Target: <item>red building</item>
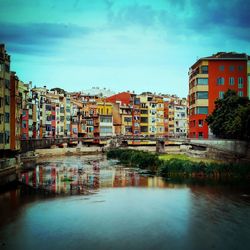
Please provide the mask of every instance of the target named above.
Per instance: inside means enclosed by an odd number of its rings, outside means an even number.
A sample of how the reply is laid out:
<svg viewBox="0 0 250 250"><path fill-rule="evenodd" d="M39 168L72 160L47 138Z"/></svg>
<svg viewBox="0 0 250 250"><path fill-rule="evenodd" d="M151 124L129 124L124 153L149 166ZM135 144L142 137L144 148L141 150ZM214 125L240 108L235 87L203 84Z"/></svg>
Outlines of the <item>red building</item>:
<svg viewBox="0 0 250 250"><path fill-rule="evenodd" d="M23 109L22 116L22 139L28 139L29 137L29 109Z"/></svg>
<svg viewBox="0 0 250 250"><path fill-rule="evenodd" d="M106 98L106 101L114 104L113 111L113 115L114 121L113 119L116 134L119 134L123 132L123 134L128 135L139 136L140 134L140 118L141 114L140 107L140 99L136 97L136 94L128 92L122 92ZM120 109L116 113L116 108ZM125 132L124 130L125 127Z"/></svg>
<svg viewBox="0 0 250 250"><path fill-rule="evenodd" d="M216 99L221 98L228 89L232 89L236 91L239 96L248 96L247 65L249 58L249 56L245 54L218 52L217 54L207 57L201 58L191 66L189 73L189 138L200 138L206 139L212 136L205 121L207 115L211 114L215 107L214 103Z"/></svg>
<svg viewBox="0 0 250 250"><path fill-rule="evenodd" d="M107 98L106 99L107 102L115 103L120 102L122 106L123 104L127 105L131 104L131 103L133 100L132 96L135 95L128 92L121 92L123 93L119 93L111 96Z"/></svg>

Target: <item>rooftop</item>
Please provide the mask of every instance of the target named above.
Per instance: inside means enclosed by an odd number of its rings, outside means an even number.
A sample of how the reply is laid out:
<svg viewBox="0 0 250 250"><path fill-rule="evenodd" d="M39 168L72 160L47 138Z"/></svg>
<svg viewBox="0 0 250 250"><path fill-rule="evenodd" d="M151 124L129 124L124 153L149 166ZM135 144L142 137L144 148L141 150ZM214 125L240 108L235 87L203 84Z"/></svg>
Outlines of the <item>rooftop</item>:
<svg viewBox="0 0 250 250"><path fill-rule="evenodd" d="M216 52L218 53L214 54L211 56L205 57L201 59L248 59L249 56L245 53L228 52Z"/></svg>

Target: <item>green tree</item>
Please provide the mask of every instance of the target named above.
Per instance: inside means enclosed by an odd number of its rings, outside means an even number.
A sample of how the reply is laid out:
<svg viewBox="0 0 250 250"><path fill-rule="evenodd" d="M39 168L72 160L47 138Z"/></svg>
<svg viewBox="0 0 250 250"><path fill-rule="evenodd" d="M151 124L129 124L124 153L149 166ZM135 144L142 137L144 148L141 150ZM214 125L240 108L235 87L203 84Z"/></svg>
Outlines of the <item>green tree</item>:
<svg viewBox="0 0 250 250"><path fill-rule="evenodd" d="M216 136L220 138L231 139L237 139L250 140L250 130L249 132L250 124L250 100L246 97L239 97L235 91L229 89L224 95L223 99L217 99L215 102L215 108L211 115L208 116L206 120L212 131Z"/></svg>

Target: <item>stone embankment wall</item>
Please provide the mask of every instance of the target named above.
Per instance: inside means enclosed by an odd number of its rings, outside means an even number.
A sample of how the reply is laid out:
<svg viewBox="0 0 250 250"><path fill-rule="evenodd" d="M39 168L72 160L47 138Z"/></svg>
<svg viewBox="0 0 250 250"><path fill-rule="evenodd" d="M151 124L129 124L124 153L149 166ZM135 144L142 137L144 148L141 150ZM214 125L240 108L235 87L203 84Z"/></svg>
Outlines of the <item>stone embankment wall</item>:
<svg viewBox="0 0 250 250"><path fill-rule="evenodd" d="M10 183L16 180L16 173L17 169L21 167L20 157L15 157L17 158L0 159L0 186Z"/></svg>
<svg viewBox="0 0 250 250"><path fill-rule="evenodd" d="M226 152L231 152L236 154L245 155L245 156L249 153L249 143L245 141L233 140L195 140L191 139L190 142L190 143L199 144L211 148L225 151Z"/></svg>
<svg viewBox="0 0 250 250"><path fill-rule="evenodd" d="M98 146L93 146L89 147L81 146L83 147L69 148L60 148L42 149L37 149L35 150L35 154L37 157L41 157L45 156L47 157L51 156L64 155L86 155L91 154L102 153L103 149L102 148Z"/></svg>

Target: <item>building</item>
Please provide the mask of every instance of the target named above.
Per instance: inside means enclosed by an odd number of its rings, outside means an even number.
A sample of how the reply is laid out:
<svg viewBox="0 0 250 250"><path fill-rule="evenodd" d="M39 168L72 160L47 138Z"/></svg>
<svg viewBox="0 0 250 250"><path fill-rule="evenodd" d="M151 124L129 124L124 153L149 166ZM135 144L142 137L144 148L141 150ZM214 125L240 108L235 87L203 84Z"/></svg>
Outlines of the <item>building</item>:
<svg viewBox="0 0 250 250"><path fill-rule="evenodd" d="M189 138L201 138L205 139L213 137L212 133L209 130L208 126L205 121L206 117L213 112L215 105L214 103L217 98L222 98L225 92L229 89L235 90L239 96L248 96L248 81L249 77L248 73L249 57L245 54L218 52L218 53L208 57L201 58L194 63L190 68L189 73Z"/></svg>
<svg viewBox="0 0 250 250"><path fill-rule="evenodd" d="M81 119L80 112L83 107L83 104L79 101L72 99L71 100L71 114L70 133L70 137L78 137L81 130Z"/></svg>
<svg viewBox="0 0 250 250"><path fill-rule="evenodd" d="M11 102L10 109L11 113L10 118L10 149L13 150L20 150L21 127L22 109L22 96L18 89L19 81L18 77L17 77L15 72L11 72L10 81L10 104Z"/></svg>
<svg viewBox="0 0 250 250"><path fill-rule="evenodd" d="M106 101L111 102L113 105L113 120L115 132L116 135L138 136L140 135L140 98L137 97L136 94L128 92L123 92L116 94L107 98L106 97Z"/></svg>
<svg viewBox="0 0 250 250"><path fill-rule="evenodd" d="M3 150L10 149L10 57L7 53L3 44L0 44L0 150Z"/></svg>
<svg viewBox="0 0 250 250"><path fill-rule="evenodd" d="M97 102L97 108L99 116L99 134L101 137L104 136L112 136L114 135L113 120L113 107L111 103L107 102Z"/></svg>
<svg viewBox="0 0 250 250"><path fill-rule="evenodd" d="M171 138L186 138L187 136L187 130L188 126L187 119L187 105L188 103L186 98L179 98L178 96L172 95L165 95L163 99L164 101L164 120L165 136Z"/></svg>

